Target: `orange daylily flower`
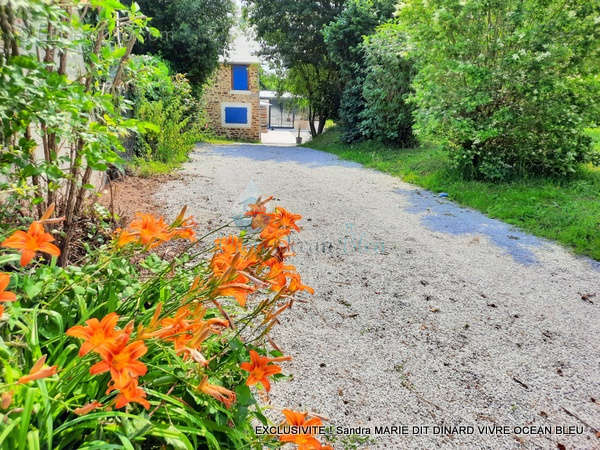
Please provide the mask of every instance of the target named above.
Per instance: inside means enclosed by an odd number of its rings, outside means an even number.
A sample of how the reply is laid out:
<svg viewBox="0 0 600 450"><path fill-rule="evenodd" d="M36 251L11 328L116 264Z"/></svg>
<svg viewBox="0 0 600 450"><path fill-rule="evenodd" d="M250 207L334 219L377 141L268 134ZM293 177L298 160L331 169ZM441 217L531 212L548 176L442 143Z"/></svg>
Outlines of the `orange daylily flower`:
<svg viewBox="0 0 600 450"><path fill-rule="evenodd" d="M184 207L177 218L171 225L173 237L178 237L182 239L186 239L192 242L197 241L195 231L192 229L198 225L198 224L192 217L184 218L185 212L188 207Z"/></svg>
<svg viewBox="0 0 600 450"><path fill-rule="evenodd" d="M138 403L143 406L146 410L149 409L150 405L146 398L147 394L143 389L139 387L137 379L133 379L122 387L118 387L119 393L115 399L115 407L118 409L130 403ZM113 390L118 388L113 384L107 392L107 394Z"/></svg>
<svg viewBox="0 0 600 450"><path fill-rule="evenodd" d="M219 238L215 240L215 245L216 251L228 254L243 253L245 250L241 241L238 236L230 235L223 238Z"/></svg>
<svg viewBox="0 0 600 450"><path fill-rule="evenodd" d="M147 331L144 336L160 338L174 343L174 347L177 354L183 354L183 358L196 357L201 345L207 338L213 334L219 334L222 328L229 326L229 322L225 319L217 318L203 319L206 311L203 307L198 307L191 311L186 307L182 307L176 313L174 317L169 317L160 321L161 328L157 329L156 325L153 326L156 331Z"/></svg>
<svg viewBox="0 0 600 450"><path fill-rule="evenodd" d="M183 228L179 229L175 229L173 232L172 236L187 240L191 242L195 242L197 239L196 240L196 235L194 230L190 228Z"/></svg>
<svg viewBox="0 0 600 450"><path fill-rule="evenodd" d="M276 207L275 211L272 215L273 220L272 223L273 225L288 229L293 229L299 232L300 228L296 225L296 221L301 220L302 216L301 215L293 214L281 207Z"/></svg>
<svg viewBox="0 0 600 450"><path fill-rule="evenodd" d="M125 230L121 230L120 228L115 231L115 234L118 236L117 241L117 247L121 248L129 244L129 243L134 242L138 239L136 234L129 232Z"/></svg>
<svg viewBox="0 0 600 450"><path fill-rule="evenodd" d="M35 221L30 226L27 232L20 230L15 231L14 233L2 242L1 246L4 247L20 250L21 254L20 265L25 267L35 256L37 252L47 253L49 255L58 257L60 254L60 249L51 243L54 239L51 234L47 233L40 222Z"/></svg>
<svg viewBox="0 0 600 450"><path fill-rule="evenodd" d="M256 291L256 287L249 284L252 277L255 282L258 281L250 275L251 268L259 263L258 253L254 250L247 250L237 236L228 236L228 237L216 240L215 243L217 250L211 261L211 267L214 275L226 283L219 285L215 293L218 296L233 296L240 305L240 306L245 307L248 295Z"/></svg>
<svg viewBox="0 0 600 450"><path fill-rule="evenodd" d="M300 434L280 435L280 441L283 442L293 443L298 445L298 450L320 450L333 449L329 446L323 446L318 439L314 437L318 427L322 426L322 422L320 418L316 417L306 420L308 414L285 409L282 412L286 418L287 423L291 426L300 427L304 433Z"/></svg>
<svg viewBox="0 0 600 450"><path fill-rule="evenodd" d="M314 294L314 290L310 287L302 284L301 279L294 266L284 264L276 258L272 258L265 263L269 268L269 273L267 274L266 279L271 285L271 290L278 292L285 288L287 293L292 294L302 290Z"/></svg>
<svg viewBox="0 0 600 450"><path fill-rule="evenodd" d="M256 288L247 284L241 283L231 283L224 285L220 286L216 291L216 296L229 297L233 297L238 303L242 308L246 306L248 296L252 293L256 291Z"/></svg>
<svg viewBox="0 0 600 450"><path fill-rule="evenodd" d="M103 356L103 360L93 365L90 369L90 374L94 375L104 373L110 370L111 378L118 388L127 385L132 379L146 374L147 368L145 364L137 360L147 352L147 348L142 341L136 341L127 345L122 341L111 348Z"/></svg>
<svg viewBox="0 0 600 450"><path fill-rule="evenodd" d="M104 317L100 322L95 317L86 321L87 326L78 325L74 326L67 330L66 334L73 337L84 339L79 352L79 356L83 356L91 351L95 351L102 354L109 350L111 346L115 344L120 336L122 336L123 332L115 329L119 316L113 312Z"/></svg>
<svg viewBox="0 0 600 450"><path fill-rule="evenodd" d="M246 249L237 238L231 239L231 237L224 241L220 240L215 241L216 246L220 250L215 253L211 261L211 267L215 275L222 276L230 270L238 272L245 270L259 262L258 256L255 251Z"/></svg>
<svg viewBox="0 0 600 450"><path fill-rule="evenodd" d="M0 302L11 302L16 301L16 294L5 290L8 286L10 282L10 275L6 273L0 273Z"/></svg>
<svg viewBox="0 0 600 450"><path fill-rule="evenodd" d="M187 207L184 207L179 215L171 225L166 224L162 216L158 218L148 213L137 213L136 218L131 222L126 230L116 229L117 239L117 246L122 247L132 242L138 242L144 245L149 249L157 246L174 238L186 239L192 242L196 241L195 231L193 229L197 224L192 217L183 218Z"/></svg>
<svg viewBox="0 0 600 450"><path fill-rule="evenodd" d="M0 321L2 318L2 316L4 312L4 306L2 305L0 305Z"/></svg>
<svg viewBox="0 0 600 450"><path fill-rule="evenodd" d="M156 307L155 311L150 322L148 326L145 327L141 325L138 328L137 334L139 339L143 340L153 338L159 324L159 318L162 311L163 304L161 301Z"/></svg>
<svg viewBox="0 0 600 450"><path fill-rule="evenodd" d="M271 215L267 213L265 205L267 203L273 199L272 195L263 201L260 196L256 203L248 205L249 209L244 215L248 217L252 217L251 227L254 229L266 227L271 219Z"/></svg>
<svg viewBox="0 0 600 450"><path fill-rule="evenodd" d="M292 294L298 291L305 291L311 294L314 294L314 289L306 285L302 284L300 276L298 273L292 273L290 276L290 281L287 289L288 293Z"/></svg>
<svg viewBox="0 0 600 450"><path fill-rule="evenodd" d="M32 381L49 377L57 373L58 370L56 365L49 367L44 367L47 355L43 355L34 365L31 369L28 375L19 378L18 383L21 384L25 384Z"/></svg>
<svg viewBox="0 0 600 450"><path fill-rule="evenodd" d="M272 224L270 224L260 233L260 237L262 240L261 246L263 247L276 249L281 247L285 248L289 247L289 244L284 238L290 234L290 230L282 228Z"/></svg>
<svg viewBox="0 0 600 450"><path fill-rule="evenodd" d="M292 360L290 356L284 357L271 358L260 356L255 350L250 350L250 354L251 362L244 362L239 365L241 369L250 373L245 384L249 386L261 383L267 392L269 392L271 387L268 378L270 376L280 373L282 369L278 366L271 363L276 362Z"/></svg>
<svg viewBox="0 0 600 450"><path fill-rule="evenodd" d="M265 205L274 198L271 196L263 200L260 196L255 204L249 204L248 207L249 211L245 212L245 216L250 217L255 217L259 215L266 214L266 209Z"/></svg>
<svg viewBox="0 0 600 450"><path fill-rule="evenodd" d="M144 213L137 213L137 218L129 224L129 228L132 232L137 234L141 243L150 247L156 246L162 241L167 241L171 238L169 228L162 217L157 219L152 214Z"/></svg>
<svg viewBox="0 0 600 450"><path fill-rule="evenodd" d="M281 261L276 258L271 258L264 264L269 267L269 272L265 278L267 282L271 285L271 290L277 292L281 290L286 287L287 283L287 279L291 277L291 274L295 272L296 268L292 265L286 265Z"/></svg>
<svg viewBox="0 0 600 450"><path fill-rule="evenodd" d="M87 404L79 408L76 408L73 412L77 415L82 416L80 415L85 415L94 410L103 406L101 402L96 401Z"/></svg>
<svg viewBox="0 0 600 450"><path fill-rule="evenodd" d="M236 394L230 390L227 389L221 386L209 384L208 380L208 376L205 376L202 381L198 387L199 390L207 395L211 396L224 404L228 409L236 400Z"/></svg>
<svg viewBox="0 0 600 450"><path fill-rule="evenodd" d="M7 391L2 394L2 395L0 399L0 408L3 409L8 409L8 408L12 402L13 395L13 391Z"/></svg>

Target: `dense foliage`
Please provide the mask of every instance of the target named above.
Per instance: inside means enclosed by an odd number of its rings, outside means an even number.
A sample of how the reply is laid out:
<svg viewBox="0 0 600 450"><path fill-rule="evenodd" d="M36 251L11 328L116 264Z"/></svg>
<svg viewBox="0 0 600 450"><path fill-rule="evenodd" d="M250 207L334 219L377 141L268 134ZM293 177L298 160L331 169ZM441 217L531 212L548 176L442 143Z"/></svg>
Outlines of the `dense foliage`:
<svg viewBox="0 0 600 450"><path fill-rule="evenodd" d="M128 105L123 96L123 88L127 80L129 58L134 44L148 31L147 20L135 3L128 9L117 1L93 2L93 8L87 2L65 1L60 3L41 0L8 3L0 9L1 37L4 44L0 59L0 120L2 127L0 138L0 190L11 197L8 204L16 207L36 205L37 217L51 204L56 204L57 212L64 217L60 242L62 265L67 262L77 219L81 215L87 193L94 188L93 171L102 171L118 159L117 152L124 150L120 139L130 131L146 129L145 123L124 116L123 111Z"/></svg>
<svg viewBox="0 0 600 450"><path fill-rule="evenodd" d="M350 0L345 3L343 10L332 22L325 26L322 32L331 58L338 68L343 89L338 116L344 131L343 138L347 143L363 138L360 126L361 114L364 109L363 85L365 77L365 70L369 63L365 58L364 49L362 45L363 37L373 33L376 27L390 19L395 9L396 0Z"/></svg>
<svg viewBox="0 0 600 450"><path fill-rule="evenodd" d="M290 1L272 0L245 0L249 22L254 26L259 40L262 46L262 54L274 62L278 62L290 72L289 79L294 93L303 96L308 102L310 131L313 136L321 133L327 119L336 118L341 90L337 67L330 57L321 30L340 13L344 0L323 1L305 0ZM316 128L314 121L318 121Z"/></svg>
<svg viewBox="0 0 600 450"><path fill-rule="evenodd" d="M418 66L418 73L415 79L416 129L422 138L440 142L449 153L453 163L465 176L497 180L525 174L548 174L565 175L575 172L580 163L598 158L584 129L598 120L599 80L592 75L595 70L597 74L600 43L600 3L583 0L506 0L499 1L477 0L406 0L399 9L399 20L408 36L411 53Z"/></svg>
<svg viewBox="0 0 600 450"><path fill-rule="evenodd" d="M380 27L374 34L365 37L362 46L365 56L366 65L364 79L361 91L363 106L358 115L358 125L361 136L367 139L373 139L404 148L412 147L417 143L413 131L413 114L414 108L409 102L409 98L412 93L411 85L415 72L413 63L406 55L406 48L404 35L396 24L387 24Z"/></svg>
<svg viewBox="0 0 600 450"><path fill-rule="evenodd" d="M8 250L0 257L0 265L11 273L0 273L0 447L13 449L118 448L261 448L278 445L275 437L255 434L253 423L269 423L251 387L256 385L269 394L271 380L283 377L279 363L292 359L275 350L267 352L265 345L269 333L300 291L312 292L292 266L283 261L290 255L287 239L300 217L279 207L267 213L266 201L258 201L247 214L252 221L245 238L233 235L216 239L213 246L196 237L194 221L182 212L171 225L149 214L141 214L109 244L89 252L82 266L61 268L38 259L39 254L60 255L45 227L52 222L52 208L27 229L5 232L0 245ZM188 240L171 262L161 259L156 252L159 247L175 240ZM312 448L326 448L311 433L279 436L282 442L310 443ZM322 424L319 418L307 419L307 414L283 409L288 425Z"/></svg>
<svg viewBox="0 0 600 450"><path fill-rule="evenodd" d="M153 129L137 136L134 149L136 156L143 158L148 161L158 161L164 163L180 163L185 161L190 151L206 130L206 118L201 102L192 93L192 87L186 77L180 74L171 76L168 67L156 57L140 56L133 59L133 66L138 71L137 76L133 84L134 116L148 123L154 125Z"/></svg>
<svg viewBox="0 0 600 450"><path fill-rule="evenodd" d="M232 0L139 0L138 3L146 15L152 18L151 25L160 31L160 37L149 36L142 42L138 43L135 49L136 53L149 53L160 56L169 62L175 72L186 74L189 80L195 85L200 85L208 79L217 65L219 57L225 53L229 40L230 30L234 23L234 14L235 8Z"/></svg>

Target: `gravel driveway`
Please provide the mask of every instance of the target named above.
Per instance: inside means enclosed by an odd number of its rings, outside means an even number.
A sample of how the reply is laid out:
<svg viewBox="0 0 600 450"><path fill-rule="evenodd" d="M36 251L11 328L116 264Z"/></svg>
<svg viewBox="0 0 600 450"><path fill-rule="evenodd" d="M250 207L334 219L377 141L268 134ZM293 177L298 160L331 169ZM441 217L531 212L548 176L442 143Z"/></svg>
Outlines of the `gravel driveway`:
<svg viewBox="0 0 600 450"><path fill-rule="evenodd" d="M367 448L562 448L600 448L600 347L600 264L573 255L559 245L539 239L390 176L339 159L327 153L304 148L251 145L201 146L182 170L183 179L166 182L155 196L172 218L185 203L203 227L213 227L231 220L238 202L251 193L274 194L282 206L304 217L293 263L316 293L309 303L297 303L275 330L273 338L294 361L284 364L284 373L294 373L294 380L274 384L271 400L276 411L285 407L318 412L336 426L370 431L360 446ZM335 448L362 441L355 436L339 436ZM398 427L385 430L393 434L375 435L377 426Z"/></svg>

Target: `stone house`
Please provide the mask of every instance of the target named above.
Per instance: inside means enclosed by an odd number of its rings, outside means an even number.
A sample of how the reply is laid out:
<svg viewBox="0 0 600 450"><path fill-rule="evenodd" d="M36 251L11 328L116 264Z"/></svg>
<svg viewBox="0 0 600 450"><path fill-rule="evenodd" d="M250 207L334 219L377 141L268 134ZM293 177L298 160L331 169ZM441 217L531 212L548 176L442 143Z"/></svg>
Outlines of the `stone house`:
<svg viewBox="0 0 600 450"><path fill-rule="evenodd" d="M260 101L259 71L260 67L260 59L255 55L256 49L253 49L253 42L237 29L236 35L228 55L222 58L204 95L206 105L209 124L217 135L239 140L260 141L262 131L266 130L267 122L268 107Z"/></svg>

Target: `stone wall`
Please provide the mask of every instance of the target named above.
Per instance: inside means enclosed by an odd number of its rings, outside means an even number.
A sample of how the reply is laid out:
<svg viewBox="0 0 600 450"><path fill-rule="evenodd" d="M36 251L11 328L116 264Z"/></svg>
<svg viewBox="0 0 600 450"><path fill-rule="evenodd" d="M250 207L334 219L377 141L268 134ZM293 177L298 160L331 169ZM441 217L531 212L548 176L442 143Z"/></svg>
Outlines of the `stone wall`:
<svg viewBox="0 0 600 450"><path fill-rule="evenodd" d="M232 89L232 69L230 64L221 64L213 76L210 86L204 94L209 122L211 127L217 135L223 136L233 139L260 141L261 129L261 110L259 96L259 68L258 64L249 65L248 73L249 85L249 91L236 91ZM224 105L239 106L246 106L248 110L249 122L247 126L225 124L224 115Z"/></svg>
<svg viewBox="0 0 600 450"><path fill-rule="evenodd" d="M269 104L264 102L261 102L260 107L260 118L261 132L266 132L268 131L269 119Z"/></svg>

